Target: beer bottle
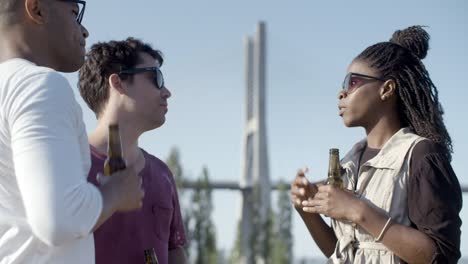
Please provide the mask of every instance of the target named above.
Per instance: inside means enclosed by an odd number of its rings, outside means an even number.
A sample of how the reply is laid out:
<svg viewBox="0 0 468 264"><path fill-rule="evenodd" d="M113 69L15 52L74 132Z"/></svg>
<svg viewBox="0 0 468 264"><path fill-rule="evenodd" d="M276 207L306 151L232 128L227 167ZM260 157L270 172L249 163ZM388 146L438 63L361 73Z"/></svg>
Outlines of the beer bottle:
<svg viewBox="0 0 468 264"><path fill-rule="evenodd" d="M156 254L154 248L150 248L152 249L148 249L144 250L145 264L158 264L158 262Z"/></svg>
<svg viewBox="0 0 468 264"><path fill-rule="evenodd" d="M342 170L340 164L339 154L339 150L335 148L331 148L329 152L329 162L328 177L327 184L343 189L344 185L342 179L341 180Z"/></svg>
<svg viewBox="0 0 468 264"><path fill-rule="evenodd" d="M108 149L107 158L104 164L104 175L109 176L115 172L126 168L125 159L124 161L123 157L120 134L119 129L119 124L110 124L108 130Z"/></svg>

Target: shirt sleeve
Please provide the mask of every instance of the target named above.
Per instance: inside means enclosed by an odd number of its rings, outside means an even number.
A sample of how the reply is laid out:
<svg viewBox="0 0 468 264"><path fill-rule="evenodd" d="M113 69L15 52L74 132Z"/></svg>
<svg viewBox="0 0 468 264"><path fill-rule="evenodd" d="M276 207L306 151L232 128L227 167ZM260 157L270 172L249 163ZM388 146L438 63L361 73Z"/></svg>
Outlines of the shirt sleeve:
<svg viewBox="0 0 468 264"><path fill-rule="evenodd" d="M457 178L449 162L435 143L426 140L419 143L415 146L411 160L408 194L408 201L409 217L414 227L428 235L435 242L436 250L431 263L456 263L461 255L460 251L461 221L459 214L462 207L462 198L461 189Z"/></svg>
<svg viewBox="0 0 468 264"><path fill-rule="evenodd" d="M182 217L181 212L176 185L172 173L170 173L170 180L173 190L172 200L174 209L173 212L172 221L170 227L169 250L173 250L182 247L186 245L186 238L184 229L184 225Z"/></svg>
<svg viewBox="0 0 468 264"><path fill-rule="evenodd" d="M80 143L77 129L79 122L83 122L78 113L79 109L70 86L65 78L56 72L47 72L34 75L24 80L17 88L18 92L15 96L9 111L9 129L11 134L14 166L17 181L28 222L34 234L45 243L52 246L58 246L89 235L102 210L102 198L98 189L86 181L87 172L84 171L83 160L80 150Z"/></svg>

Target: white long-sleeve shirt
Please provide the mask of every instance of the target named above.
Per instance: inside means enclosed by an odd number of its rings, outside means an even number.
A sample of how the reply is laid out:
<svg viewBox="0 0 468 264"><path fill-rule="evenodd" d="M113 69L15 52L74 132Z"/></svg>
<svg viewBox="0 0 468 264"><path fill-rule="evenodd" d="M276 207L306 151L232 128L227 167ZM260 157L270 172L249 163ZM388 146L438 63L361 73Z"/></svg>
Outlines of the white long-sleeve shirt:
<svg viewBox="0 0 468 264"><path fill-rule="evenodd" d="M15 263L94 263L94 246L92 230L100 215L102 208L102 198L99 190L86 180L90 165L90 152L81 110L66 79L52 69L41 67L22 59L13 59L0 64L0 264Z"/></svg>

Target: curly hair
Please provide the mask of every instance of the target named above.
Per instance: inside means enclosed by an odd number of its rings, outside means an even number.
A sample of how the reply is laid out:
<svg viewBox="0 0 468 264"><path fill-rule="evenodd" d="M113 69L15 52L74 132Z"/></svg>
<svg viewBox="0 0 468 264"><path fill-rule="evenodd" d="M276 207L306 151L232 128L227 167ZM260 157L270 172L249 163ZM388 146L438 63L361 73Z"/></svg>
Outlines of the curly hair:
<svg viewBox="0 0 468 264"><path fill-rule="evenodd" d="M442 148L446 157L450 160L453 152L452 141L443 121L443 109L438 98L438 90L432 81L422 61L426 57L429 46L430 35L420 26L413 26L403 30L399 30L394 33L390 41L375 44L365 49L362 53L357 56L355 60L366 62L370 67L379 71L382 79L391 79L395 81L397 89L397 105L399 114L404 126L408 126L417 134L423 137L430 139Z"/></svg>
<svg viewBox="0 0 468 264"><path fill-rule="evenodd" d="M94 44L86 55L84 64L79 71L79 80L78 85L81 96L98 118L108 101L109 93L109 89L108 78L113 74L118 73L123 69L127 69L135 67L141 60L140 53L147 53L159 62L160 67L163 63L163 58L162 53L158 50L154 50L150 45L132 37L130 37L123 41L117 41L101 42ZM132 76L124 75L120 78L131 80Z"/></svg>

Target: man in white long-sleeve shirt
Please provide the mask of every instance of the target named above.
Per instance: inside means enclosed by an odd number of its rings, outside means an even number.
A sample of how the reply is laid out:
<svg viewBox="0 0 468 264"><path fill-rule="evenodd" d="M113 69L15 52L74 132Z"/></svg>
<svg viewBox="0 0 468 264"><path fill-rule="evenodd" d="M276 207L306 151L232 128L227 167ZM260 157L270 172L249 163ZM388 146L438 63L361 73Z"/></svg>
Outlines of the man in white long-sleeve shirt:
<svg viewBox="0 0 468 264"><path fill-rule="evenodd" d="M66 79L55 71L72 72L78 70L84 61L86 30L81 24L85 2L76 0L1 0L0 5L0 263L94 263L94 249L92 232L116 211L126 211L139 208L144 194L141 187L141 179L132 168L113 174L108 182L98 189L86 180L90 165L90 153L81 111Z"/></svg>

